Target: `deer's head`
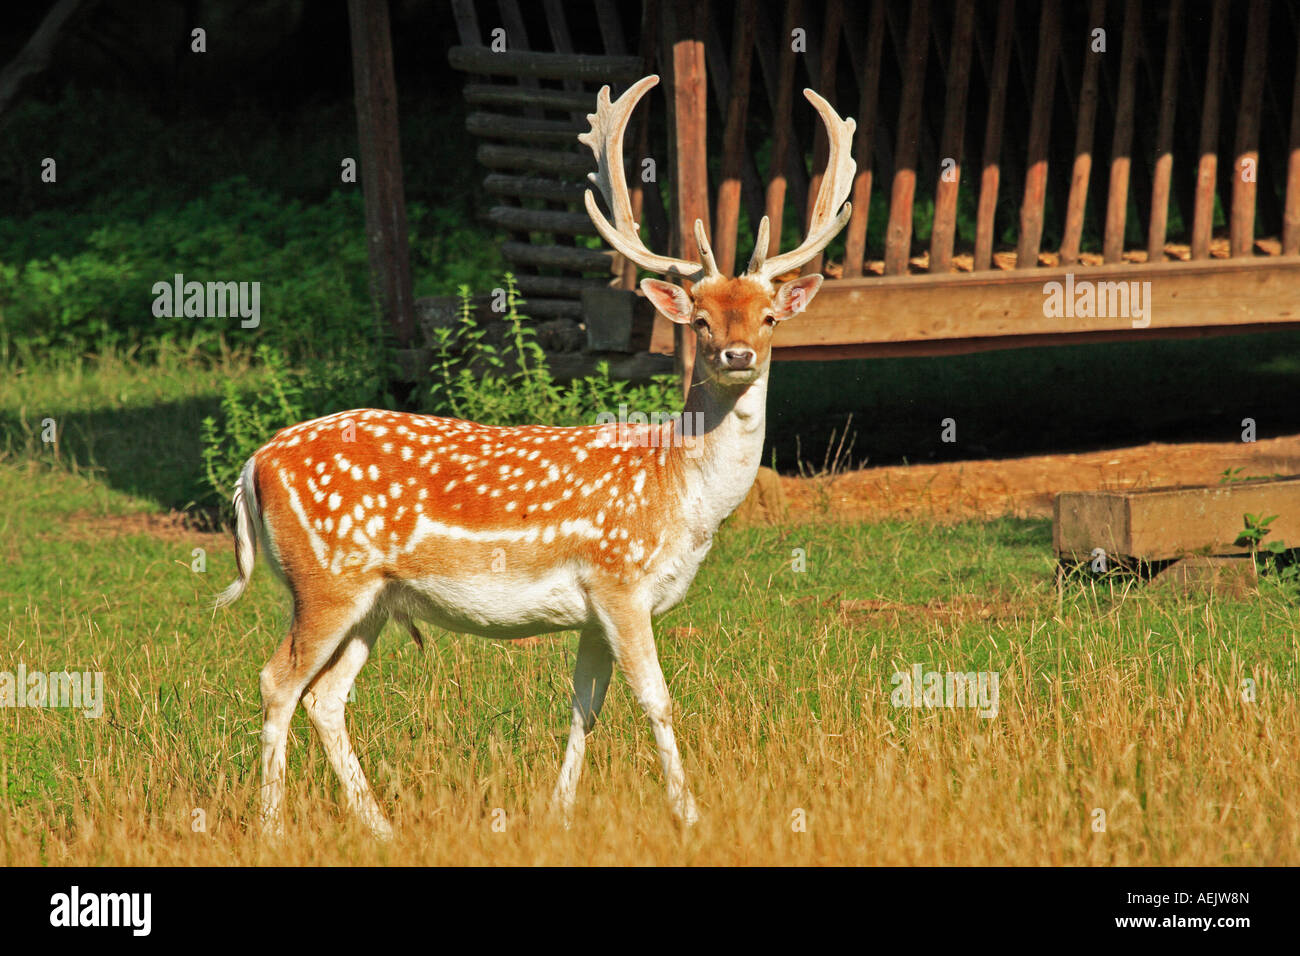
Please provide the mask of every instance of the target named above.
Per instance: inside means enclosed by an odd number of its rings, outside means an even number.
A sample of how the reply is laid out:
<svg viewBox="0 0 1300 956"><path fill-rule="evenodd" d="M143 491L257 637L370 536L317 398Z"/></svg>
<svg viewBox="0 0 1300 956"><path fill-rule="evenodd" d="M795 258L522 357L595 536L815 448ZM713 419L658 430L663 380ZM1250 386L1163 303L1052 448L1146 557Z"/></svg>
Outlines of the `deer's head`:
<svg viewBox="0 0 1300 956"><path fill-rule="evenodd" d="M598 92L597 113L587 115L592 128L578 138L594 152L598 169L588 177L600 189L613 216L613 224L601 213L591 189L584 194L587 211L600 234L616 251L645 270L681 278L681 285L651 278L643 279L640 287L659 312L673 322L691 327L697 335L697 367L708 381L723 386L745 386L759 377L769 362L775 325L806 309L823 283L820 274L805 275L776 286L776 277L797 269L815 257L843 227L852 212L848 199L856 166L850 154L855 120L842 120L826 100L810 90L803 91L826 124L829 146L828 161L804 241L794 250L770 257L770 225L767 216L760 221L754 252L744 274L734 278L723 275L717 265L701 220L696 219L694 231L701 262L658 256L643 246L632 212L623 168L622 141L632 111L644 93L659 82L653 74L632 85L617 101L611 102L607 85Z"/></svg>

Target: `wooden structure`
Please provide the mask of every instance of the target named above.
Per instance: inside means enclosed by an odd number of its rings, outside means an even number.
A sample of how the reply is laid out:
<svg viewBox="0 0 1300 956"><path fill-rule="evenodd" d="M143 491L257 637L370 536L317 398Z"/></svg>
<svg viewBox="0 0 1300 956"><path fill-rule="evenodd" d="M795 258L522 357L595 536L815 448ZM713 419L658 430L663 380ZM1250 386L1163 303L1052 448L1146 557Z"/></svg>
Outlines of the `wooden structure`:
<svg viewBox="0 0 1300 956"><path fill-rule="evenodd" d="M1059 558L1085 562L1100 548L1112 561L1135 560L1149 562L1179 558L1189 554L1216 555L1248 554L1251 546L1242 540L1243 515L1275 516L1267 541L1278 540L1291 547L1300 547L1300 477L1242 481L1206 487L1160 488L1107 492L1073 492L1057 495L1054 505L1054 545Z"/></svg>
<svg viewBox="0 0 1300 956"><path fill-rule="evenodd" d="M582 0L521 5L517 0L452 0L462 43L450 51L450 63L467 73L468 131L478 137L492 221L511 233L504 248L534 315L578 317L591 327L647 319L631 270L601 246L581 207L584 173L594 166L576 142L600 84L609 83L615 96L633 79L653 71L665 77L629 136L630 177L651 247L694 256L690 224L702 217L723 270L742 262L759 217L771 217L773 246L805 221L825 160L826 142L799 90L813 86L857 124L852 220L817 268L828 280L805 317L781 329L774 357L796 359L935 354L1140 337L1189 337L1300 326L1300 5L1264 0L1225 1L1062 0L861 0ZM688 341L659 319L649 349L689 362ZM1051 304L1052 282L1074 291L1093 285L1087 303ZM1140 298L1114 309L1120 284ZM629 339L603 328L598 339Z"/></svg>

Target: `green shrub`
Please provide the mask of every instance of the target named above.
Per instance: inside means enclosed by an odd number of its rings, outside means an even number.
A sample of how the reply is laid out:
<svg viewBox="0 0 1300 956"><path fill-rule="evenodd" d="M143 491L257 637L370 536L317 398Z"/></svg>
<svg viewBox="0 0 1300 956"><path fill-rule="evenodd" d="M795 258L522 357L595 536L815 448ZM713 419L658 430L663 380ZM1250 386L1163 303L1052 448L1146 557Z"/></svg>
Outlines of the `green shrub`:
<svg viewBox="0 0 1300 956"><path fill-rule="evenodd" d="M202 426L202 456L205 475L212 497L209 502L229 500L244 462L279 430L303 421L352 408L384 403L391 399L385 396L378 362L345 363L313 362L301 369L291 369L284 356L264 344L256 353L267 373L265 386L254 392L241 389L233 379L225 382L220 418L206 417Z"/></svg>
<svg viewBox="0 0 1300 956"><path fill-rule="evenodd" d="M599 412L616 412L621 403L635 410L669 413L681 410L680 393L674 376L657 376L648 384L637 385L611 379L607 363L600 362L594 374L562 384L553 379L532 327L526 323L513 275L505 274L506 308L501 320L506 323L505 348L501 350L487 341L486 330L473 319L469 287L460 286L460 322L455 329L435 329L433 381L425 408L433 414L448 415L493 425L517 425L537 423L556 425L593 424Z"/></svg>

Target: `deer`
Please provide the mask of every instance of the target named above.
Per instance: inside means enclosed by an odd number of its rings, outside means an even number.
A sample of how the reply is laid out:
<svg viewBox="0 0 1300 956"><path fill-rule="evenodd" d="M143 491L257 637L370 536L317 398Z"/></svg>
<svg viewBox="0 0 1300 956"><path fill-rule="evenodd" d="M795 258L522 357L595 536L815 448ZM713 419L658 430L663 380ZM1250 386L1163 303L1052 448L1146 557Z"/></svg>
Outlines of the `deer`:
<svg viewBox="0 0 1300 956"><path fill-rule="evenodd" d="M792 251L769 256L769 218L760 221L756 245L744 274L729 278L719 270L700 219L693 224L699 262L657 255L642 244L624 174L623 141L630 114L659 76L649 74L611 102L609 86L600 89L589 129L577 138L594 153L597 171L587 174L610 210L611 223L588 187L583 200L595 228L617 253L651 273L681 281L644 277L639 288L664 318L693 330L698 348L685 411L701 424L691 442L684 441L680 419L613 430L607 425L495 427L449 418L375 409L339 412L282 429L244 463L233 494L236 580L216 598L216 609L237 600L249 584L258 549L292 596L289 631L258 675L262 706L260 815L264 834L282 835L287 734L297 704L303 704L351 809L377 838L391 838L392 829L366 779L345 727L344 704L383 627L391 619L419 637L414 621L502 641L561 631L578 631L567 744L550 805L569 826L587 744L617 666L652 728L672 814L685 827L699 820L673 730L672 702L657 653L652 620L682 601L722 522L745 498L757 475L764 439L768 378L774 328L807 308L823 282L818 273L776 281L816 257L848 221L855 164L850 153L855 126L810 89L803 92L824 120L829 146L827 164L802 243Z"/></svg>

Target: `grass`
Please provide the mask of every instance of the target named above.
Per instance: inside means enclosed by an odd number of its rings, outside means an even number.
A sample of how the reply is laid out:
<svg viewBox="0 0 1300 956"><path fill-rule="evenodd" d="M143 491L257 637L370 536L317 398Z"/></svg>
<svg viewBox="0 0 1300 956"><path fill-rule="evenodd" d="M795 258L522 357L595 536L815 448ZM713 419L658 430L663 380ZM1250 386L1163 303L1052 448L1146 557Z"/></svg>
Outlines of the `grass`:
<svg viewBox="0 0 1300 956"><path fill-rule="evenodd" d="M573 634L524 647L435 632L424 651L391 626L358 681L348 719L354 743L398 834L392 845L375 845L346 817L331 773L302 713L296 717L289 753L289 839L276 849L257 839L258 670L285 633L285 594L260 564L248 595L216 616L208 602L235 574L229 539L147 519L185 494L170 475L197 443L197 412L215 403L224 376L250 374L238 359L202 366L175 354L146 369L121 356L92 366L66 362L0 381L4 448L0 469L0 670L102 670L107 701L100 720L56 709L0 709L0 864L533 864L537 863L1254 865L1300 863L1300 708L1296 700L1297 606L1272 588L1249 600L1182 596L1112 577L1071 584L1058 597L1047 522L1006 519L944 527L893 521L723 528L685 603L658 621L660 655L676 705L678 738L703 821L684 835L670 821L649 728L619 678L591 741L573 830L560 830L543 811L564 750ZM891 706L892 675L920 663L926 670L999 672L999 713L989 720L967 709L910 709ZM68 422L60 459L29 432L49 408ZM206 572L192 571L193 548L206 549ZM1254 680L1255 700L1243 700L1242 680Z"/></svg>

